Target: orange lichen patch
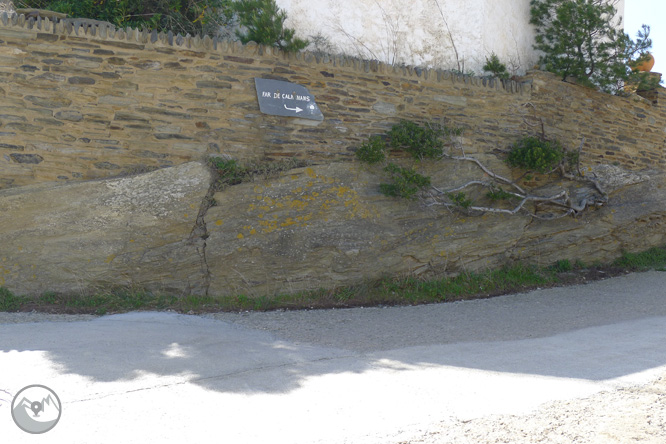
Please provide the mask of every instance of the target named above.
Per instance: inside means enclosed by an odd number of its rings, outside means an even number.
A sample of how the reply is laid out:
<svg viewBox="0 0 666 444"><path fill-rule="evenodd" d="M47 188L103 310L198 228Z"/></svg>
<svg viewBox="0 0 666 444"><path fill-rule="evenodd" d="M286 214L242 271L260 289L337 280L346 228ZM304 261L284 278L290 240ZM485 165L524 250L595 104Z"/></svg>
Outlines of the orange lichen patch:
<svg viewBox="0 0 666 444"><path fill-rule="evenodd" d="M284 228L285 227L291 226L297 224L297 221L294 220L290 217L286 219L285 222L281 223L280 226Z"/></svg>
<svg viewBox="0 0 666 444"><path fill-rule="evenodd" d="M288 203L289 208L294 209L298 211L304 210L308 205L308 203L301 200L293 200Z"/></svg>
<svg viewBox="0 0 666 444"><path fill-rule="evenodd" d="M270 233L278 229L278 225L277 221L273 220L274 221L260 221L260 225L263 227L262 230L263 233Z"/></svg>

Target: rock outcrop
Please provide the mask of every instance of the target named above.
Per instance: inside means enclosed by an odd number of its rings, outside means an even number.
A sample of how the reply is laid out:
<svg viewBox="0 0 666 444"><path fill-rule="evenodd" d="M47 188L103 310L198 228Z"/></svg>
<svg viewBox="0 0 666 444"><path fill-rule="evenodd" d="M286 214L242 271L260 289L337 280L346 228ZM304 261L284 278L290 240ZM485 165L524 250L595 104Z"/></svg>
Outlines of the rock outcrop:
<svg viewBox="0 0 666 444"><path fill-rule="evenodd" d="M0 284L20 294L38 294L45 291L83 293L118 285L133 285L175 293L201 293L206 282L203 262L203 239L193 235L200 207L210 187L211 175L207 168L199 163L188 164L131 177L67 184L43 184L0 191Z"/></svg>
<svg viewBox="0 0 666 444"><path fill-rule="evenodd" d="M380 176L374 171L356 163L334 163L291 170L278 177L232 186L210 196L211 175L203 164L190 163L137 176L69 184L44 184L0 191L0 284L20 294L38 294L45 291L83 293L113 286L133 286L175 294L242 294L251 297L325 287L348 285L388 275L405 274L432 276L493 268L518 260L546 266L560 259L609 262L626 250L635 251L666 244L666 179L662 173L638 174L611 167L597 167L591 172L610 193L608 205L585 212L581 217L542 222L524 215L493 215L467 216L440 206L427 207L421 201L390 198L379 193ZM479 172L459 165L439 164L433 171L436 182L469 179Z"/></svg>
<svg viewBox="0 0 666 444"><path fill-rule="evenodd" d="M466 216L442 207L425 207L422 202L389 198L378 193L379 176L364 168L346 162L293 170L275 180L235 186L214 195L218 206L211 208L206 215L207 232L207 260L211 275L211 294L236 293L252 296L348 284L395 274L432 276L498 267L516 261L547 265L561 259L609 262L626 250L636 251L666 243L665 216L666 183L662 173L651 176L613 170L613 174L596 174L600 184L612 190L609 205L585 213L580 217L546 221L536 220L524 215L498 215ZM477 172L452 165L438 165L434 176L439 181L459 180Z"/></svg>

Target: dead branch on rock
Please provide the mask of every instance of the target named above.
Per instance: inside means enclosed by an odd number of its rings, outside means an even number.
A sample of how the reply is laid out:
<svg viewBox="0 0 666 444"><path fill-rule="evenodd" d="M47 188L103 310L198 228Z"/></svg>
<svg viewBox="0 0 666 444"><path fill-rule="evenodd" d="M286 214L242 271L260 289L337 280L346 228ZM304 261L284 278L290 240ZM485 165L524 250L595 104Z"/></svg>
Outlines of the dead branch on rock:
<svg viewBox="0 0 666 444"><path fill-rule="evenodd" d="M465 155L463 150L463 156L450 156L445 154L443 157L449 158L453 160L468 161L474 163L485 173L492 178L500 182L504 183L513 187L519 191L520 193L525 194L524 190L512 180L505 178L493 172L487 167L481 163L478 159Z"/></svg>
<svg viewBox="0 0 666 444"><path fill-rule="evenodd" d="M584 137L578 149L578 156L576 168L577 175L567 171L566 166L567 159L563 159L558 165L546 174L552 174L558 171L561 176L572 181L582 181L590 183L600 195L592 199L584 198L578 202L574 201L565 189L553 195L543 196L528 193L525 189L513 181L494 172L476 158L466 155L462 147L457 147L463 152L462 157L443 153L442 158L458 161L473 162L492 180L472 180L464 184L444 191L432 185L425 196L428 201L427 206L441 205L451 209L458 209L468 213L489 213L515 215L522 212L533 218L543 220L552 220L570 216L576 217L592 205L598 207L608 202L608 196L598 182L591 178L585 177L580 171L580 155L585 141ZM470 201L460 202L460 198L456 200L454 193L459 193L466 189L474 187L480 187L494 190L498 183L512 187L513 191L505 191L500 188L505 197L519 199L519 203L512 208L500 208L489 206L472 205ZM552 212L545 214L537 213L538 208L553 208ZM531 212L525 205L534 204L534 208Z"/></svg>

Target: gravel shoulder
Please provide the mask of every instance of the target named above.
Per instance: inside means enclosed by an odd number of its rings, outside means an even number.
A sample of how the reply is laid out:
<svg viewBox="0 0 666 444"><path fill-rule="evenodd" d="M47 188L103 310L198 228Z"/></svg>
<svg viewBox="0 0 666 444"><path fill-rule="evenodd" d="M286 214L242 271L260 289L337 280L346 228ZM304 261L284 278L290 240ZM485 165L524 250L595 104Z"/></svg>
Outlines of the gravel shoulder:
<svg viewBox="0 0 666 444"><path fill-rule="evenodd" d="M525 444L541 443L556 444L626 444L632 442L646 444L663 444L666 440L666 371L656 381L643 385L602 392L586 398L546 403L531 413L523 415L497 415L466 421L445 421L434 425L426 431L420 431L420 436L399 440L400 444L462 444L473 443L496 444L502 443Z"/></svg>

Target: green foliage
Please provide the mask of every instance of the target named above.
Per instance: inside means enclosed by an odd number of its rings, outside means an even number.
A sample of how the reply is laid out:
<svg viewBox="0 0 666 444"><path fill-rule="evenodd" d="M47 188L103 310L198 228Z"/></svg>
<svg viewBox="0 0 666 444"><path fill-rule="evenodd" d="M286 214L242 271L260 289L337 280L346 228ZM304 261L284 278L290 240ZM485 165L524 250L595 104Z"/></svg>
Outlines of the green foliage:
<svg viewBox="0 0 666 444"><path fill-rule="evenodd" d="M624 252L621 257L614 262L613 265L634 270L645 270L658 268L662 268L666 266L666 248L662 248L656 247L640 253L632 253Z"/></svg>
<svg viewBox="0 0 666 444"><path fill-rule="evenodd" d="M517 197L512 194L507 192L500 187L498 187L491 185L490 190L486 194L487 197L494 201L507 200Z"/></svg>
<svg viewBox="0 0 666 444"><path fill-rule="evenodd" d="M238 16L240 24L244 29L244 31L240 31L236 34L244 44L251 41L268 46L275 46L286 52L296 52L301 50L307 46L309 42L296 37L293 29L284 27L284 22L286 19L286 13L277 6L275 0L243 0L233 3L233 9Z"/></svg>
<svg viewBox="0 0 666 444"><path fill-rule="evenodd" d="M574 268L579 269L583 269L590 268L584 262L579 259L577 259L574 263Z"/></svg>
<svg viewBox="0 0 666 444"><path fill-rule="evenodd" d="M507 159L508 164L514 167L518 167L526 170L544 173L551 171L561 162L564 156L564 151L559 142L545 140L535 137L525 137L512 146Z"/></svg>
<svg viewBox="0 0 666 444"><path fill-rule="evenodd" d="M0 312L12 312L17 311L22 307L23 298L17 296L7 289L3 287L0 287Z"/></svg>
<svg viewBox="0 0 666 444"><path fill-rule="evenodd" d="M648 50L653 45L649 37L649 27L643 25L642 30L638 32L636 41L632 40L621 28L621 18L616 19L617 11L613 1L601 0L530 0L531 24L536 25L536 44L533 46L544 54L539 59L548 71L555 73L565 79L572 75L579 83L611 93L618 93L631 74L630 64L633 58Z"/></svg>
<svg viewBox="0 0 666 444"><path fill-rule="evenodd" d="M464 192L459 192L457 193L447 193L447 197L456 205L464 209L466 209L473 205L473 201L468 198Z"/></svg>
<svg viewBox="0 0 666 444"><path fill-rule="evenodd" d="M429 280L424 280L412 277L391 277L350 286L286 294L258 295L206 296L188 295L179 297L148 292L140 288L120 287L103 290L90 294L64 294L49 292L35 298L15 295L5 287L0 287L0 312L27 311L31 310L66 313L89 313L100 314L138 310L173 310L185 313L191 312L198 313L206 312L316 308L381 305L394 305L417 304L471 299L520 291L531 288L549 286L569 282L577 283L589 270L585 264L578 260L572 265L569 260L560 260L547 267L519 263L505 266L499 269L476 272L464 272L455 276ZM666 264L666 247L651 249L641 253L625 253L608 268L598 261L591 266L596 269L607 269L606 277L618 273L618 267L624 270L642 270L655 269L664 271ZM600 276L592 272L591 277Z"/></svg>
<svg viewBox="0 0 666 444"><path fill-rule="evenodd" d="M356 152L356 157L360 160L372 164L385 160L386 156L386 146L384 140L378 136L372 136L368 141L361 145L361 146Z"/></svg>
<svg viewBox="0 0 666 444"><path fill-rule="evenodd" d="M435 158L441 156L443 152L444 143L441 137L444 131L432 125L423 127L414 122L402 120L399 124L394 125L388 133L391 145L395 149L402 149L413 155L411 156L418 159L429 158Z"/></svg>
<svg viewBox="0 0 666 444"><path fill-rule="evenodd" d="M559 260L550 268L554 271L559 273L568 272L573 270L573 266L569 260L565 259L563 260Z"/></svg>
<svg viewBox="0 0 666 444"><path fill-rule="evenodd" d="M241 165L234 159L226 159L219 157L214 157L210 159L210 165L214 168L218 175L217 185L219 189L223 189L229 186L240 184L249 178L249 172L248 168Z"/></svg>
<svg viewBox="0 0 666 444"><path fill-rule="evenodd" d="M426 158L436 158L442 156L445 143L443 137L449 137L462 134L462 129L450 128L434 124L423 126L411 121L401 121L400 123L393 125L387 135L390 142L390 151L402 150L407 152L413 157L419 160ZM384 169L391 177L392 183L380 184L380 191L387 196L413 198L417 193L431 184L430 178L422 175L411 169L401 167L393 163L389 163ZM387 156L387 148L383 138L374 135L356 151L356 155L359 160L369 163L376 163L383 162Z"/></svg>
<svg viewBox="0 0 666 444"><path fill-rule="evenodd" d="M486 58L486 63L483 67L483 70L492 73L494 77L502 79L507 79L510 77L505 64L501 63L498 56L493 52L490 57L491 58Z"/></svg>
<svg viewBox="0 0 666 444"><path fill-rule="evenodd" d="M389 173L394 182L390 184L381 184L380 189L382 193L389 196L398 197L411 198L422 189L430 185L431 179L416 172L410 169L404 168L390 162L383 170Z"/></svg>
<svg viewBox="0 0 666 444"><path fill-rule="evenodd" d="M660 85L660 77L651 75L652 74L648 72L633 72L633 70L626 82L628 86L635 86L635 91L648 91L652 90L656 88Z"/></svg>
<svg viewBox="0 0 666 444"><path fill-rule="evenodd" d="M44 9L65 13L72 17L78 17L106 21L123 28L128 27L143 29L154 29L165 32L171 31L185 35L215 35L219 28L229 24L232 20L233 12L231 8L234 0L20 0L15 3L18 7Z"/></svg>
<svg viewBox="0 0 666 444"><path fill-rule="evenodd" d="M279 176L280 173L296 168L306 166L307 162L301 161L297 159L291 159L276 161L248 162L242 164L233 159L228 159L220 157L212 157L209 161L210 165L217 174L218 177L216 187L219 191L227 187L251 181L256 177L266 179Z"/></svg>

